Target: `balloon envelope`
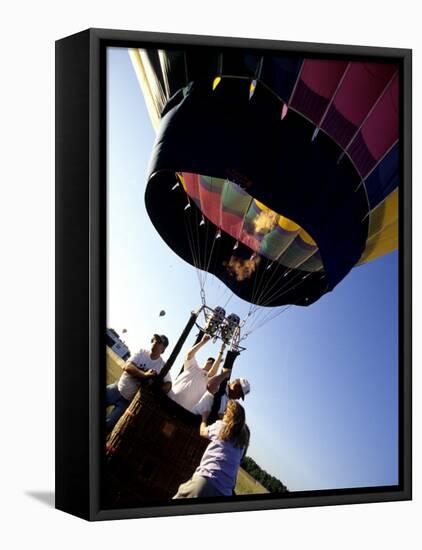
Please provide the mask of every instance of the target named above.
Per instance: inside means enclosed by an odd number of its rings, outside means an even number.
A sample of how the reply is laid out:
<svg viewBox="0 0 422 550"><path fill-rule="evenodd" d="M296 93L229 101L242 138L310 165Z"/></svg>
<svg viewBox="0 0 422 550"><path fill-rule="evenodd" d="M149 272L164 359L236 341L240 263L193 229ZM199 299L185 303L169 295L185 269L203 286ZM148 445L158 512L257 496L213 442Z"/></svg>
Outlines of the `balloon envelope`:
<svg viewBox="0 0 422 550"><path fill-rule="evenodd" d="M253 303L272 306L290 303L308 305L336 286L357 263L370 260L397 247L397 222L399 149L398 110L398 66L394 63L368 63L360 61L304 59L298 57L245 55L234 51L223 53L206 49L187 52L181 51L133 50L131 55L137 72L143 70L146 77L140 80L151 116L157 127L157 135L150 166L150 175L145 197L147 210L156 229L171 248L192 265L211 271L239 296ZM204 219L208 230L193 235L205 261L200 265L186 228L196 228ZM208 263L206 257L211 248L215 257ZM174 191L175 181L180 181L180 187ZM216 232L222 237L215 241Z"/></svg>

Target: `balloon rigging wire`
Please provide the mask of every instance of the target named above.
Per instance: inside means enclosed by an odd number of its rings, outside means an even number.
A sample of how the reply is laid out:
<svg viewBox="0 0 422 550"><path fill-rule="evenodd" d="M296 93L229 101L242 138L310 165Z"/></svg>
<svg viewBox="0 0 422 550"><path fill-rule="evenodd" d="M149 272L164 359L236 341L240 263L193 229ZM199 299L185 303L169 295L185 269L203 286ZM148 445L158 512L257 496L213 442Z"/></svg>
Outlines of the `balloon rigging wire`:
<svg viewBox="0 0 422 550"><path fill-rule="evenodd" d="M243 321L243 324L246 324L247 320L254 315L259 309L258 315L262 313L261 307L261 303L251 303L247 315ZM277 265L271 274L270 273L269 281L266 283L265 288L268 286L269 282L270 281L274 278L275 274L277 271L281 266L282 265L278 263ZM252 301L257 302L254 298L256 298L254 296ZM274 284L278 284L277 283L279 279L277 279ZM260 299L262 295L262 291L260 294ZM270 288L272 289L274 285ZM261 278L264 279L264 277ZM287 271L286 269L285 272Z"/></svg>
<svg viewBox="0 0 422 550"><path fill-rule="evenodd" d="M185 227L189 246L196 273L201 290L204 289L203 288L199 266L199 261L197 257L194 242L192 230L192 226L189 213L185 213L184 219L185 223Z"/></svg>
<svg viewBox="0 0 422 550"><path fill-rule="evenodd" d="M255 272L254 271L255 278L252 295L252 302L249 311L251 311L251 313L259 294L260 296L262 289L265 279L265 274L266 270L264 270L262 276L258 279L260 279L255 289L255 282L258 278L259 270L258 266ZM267 267L268 265L268 258L267 260Z"/></svg>
<svg viewBox="0 0 422 550"><path fill-rule="evenodd" d="M260 316L264 310L262 306L262 301L264 294L261 292L257 301L250 310L250 316L255 315L256 311L259 310L256 316ZM284 268L283 274L289 271L285 267L278 263L270 275L269 280L273 279L275 275L280 268ZM272 290L281 278L279 276L269 290ZM265 286L265 291L268 286L269 282L268 280Z"/></svg>
<svg viewBox="0 0 422 550"><path fill-rule="evenodd" d="M260 297L259 304L266 304L270 303L279 292L280 288L276 288L276 283L277 285L279 279L277 279L273 285L264 293ZM292 268L288 267L288 269L292 270L296 270L311 257L316 253L318 249L311 252L303 258L296 264ZM303 276L303 270L298 274ZM318 272L320 268L319 267Z"/></svg>
<svg viewBox="0 0 422 550"><path fill-rule="evenodd" d="M263 314L264 310L261 306L262 305L254 300L255 303L251 303L249 307L249 309L246 316L242 321L242 326L244 326L253 315L254 318L254 322L259 316ZM274 272L270 275L270 277L274 277ZM280 266L280 264L277 265L274 271Z"/></svg>
<svg viewBox="0 0 422 550"><path fill-rule="evenodd" d="M220 228L216 228L216 232L213 239L213 243L208 257L208 261L205 270L205 280L204 285L207 280L208 271L210 267L212 257L215 246L216 240L217 242L217 237L219 229Z"/></svg>
<svg viewBox="0 0 422 550"><path fill-rule="evenodd" d="M201 296L204 296L203 301L206 301L206 285L209 267L212 259L219 229L217 226L210 251L208 254L208 247L209 225L206 220L206 233L205 244L201 254L201 248L200 229L198 223L198 212L195 208L194 220L192 220L192 216L190 212L186 214L185 220L185 224L189 245L201 292Z"/></svg>
<svg viewBox="0 0 422 550"><path fill-rule="evenodd" d="M278 280L269 288L268 287L276 274L280 265L279 261L281 257L297 236L297 232L283 247L276 257L271 263L277 262L276 268L272 272L265 283L262 286L262 291L257 298L254 302L261 302L261 300L267 291L270 292L274 286L274 284L277 284ZM268 261L267 263L266 270L268 266ZM263 276L263 281L265 278Z"/></svg>
<svg viewBox="0 0 422 550"><path fill-rule="evenodd" d="M264 302L259 303L254 305L254 309L250 313L251 318L253 317L252 323L249 330L252 330L258 322L266 318L266 316L270 315L273 313L272 309L268 311ZM291 272L292 271L288 268L284 270L284 274ZM291 281L285 283L291 285ZM282 278L280 277L276 282L277 282ZM285 285L281 288L283 288L287 285Z"/></svg>
<svg viewBox="0 0 422 550"><path fill-rule="evenodd" d="M195 221L193 221L191 212L185 214L185 227L189 246L197 277L204 304L206 301L206 285L208 272L213 255L218 232L218 227L216 230L210 250L208 254L209 226L208 220L205 221L206 228L205 245L203 248L203 256L201 253L201 245L198 221L198 213L195 209ZM224 289L225 294L228 289Z"/></svg>
<svg viewBox="0 0 422 550"><path fill-rule="evenodd" d="M255 270L253 274L253 283L252 294L252 298L251 302L253 302L254 300L255 291L257 279L258 279L257 274L258 276L258 271ZM250 310L252 309L254 304L252 303L251 303Z"/></svg>
<svg viewBox="0 0 422 550"><path fill-rule="evenodd" d="M293 290L303 284L306 279L312 274L310 272L303 276L303 272L298 272L288 281L280 288L273 295L269 301L267 300L266 304L262 303L257 307L262 308L254 318L247 335L264 325L268 322L272 320L279 315L278 308L274 314L270 309L270 312L266 312L266 317L262 317L262 311L265 311L264 307L271 301ZM302 279L295 284L296 285L291 286L293 280L298 278L299 275ZM289 288L286 290L283 289L289 284ZM322 270L322 266L316 271L317 272ZM289 269L285 271L291 271L296 268ZM285 307L280 313L281 313L287 309ZM301 262L297 265L299 265L304 262ZM258 319L261 321L258 324ZM262 319L259 319L260 315Z"/></svg>
<svg viewBox="0 0 422 550"><path fill-rule="evenodd" d="M254 324L250 328L248 334L257 330L272 320L291 307L296 304L288 304L280 310L279 308L276 308L275 312L271 310L266 312L265 316L261 318L258 323L258 319L254 320ZM290 287L288 291L295 289L303 283L300 280L297 284L292 287Z"/></svg>
<svg viewBox="0 0 422 550"><path fill-rule="evenodd" d="M278 283L280 277L275 279L275 281L272 281L282 266L284 269L282 276L290 269L280 263L278 261L274 269L273 269L265 283L262 286L261 292L257 296L256 303L260 305L263 303L264 297L266 297L268 293L271 293ZM266 274L266 269L265 272Z"/></svg>
<svg viewBox="0 0 422 550"><path fill-rule="evenodd" d="M249 316L254 315L257 310L263 305L263 298L267 293L272 291L276 286L282 277L288 272L290 268L287 268L281 264L277 263L276 267L270 275L269 279L265 287L265 294L264 293L264 287L258 298L258 295L254 301L256 303L252 303L249 312ZM278 271L281 267L285 269L281 277L277 278L274 282L270 288L268 288L268 285Z"/></svg>
<svg viewBox="0 0 422 550"><path fill-rule="evenodd" d="M220 196L220 227L216 227L216 232L214 236L212 247L208 257L208 261L206 265L205 274L206 272L205 278L205 282L207 281L207 277L210 266L215 244L219 231L221 231L221 220L222 200ZM210 178L211 182L211 187L213 184L213 179L212 177Z"/></svg>
<svg viewBox="0 0 422 550"><path fill-rule="evenodd" d="M244 340L254 332L259 329L263 326L270 321L274 319L289 309L294 304L288 304L283 308L279 310L278 308L276 312L272 315L274 316L268 319L267 319L260 324L256 326L252 327L241 337L240 341Z"/></svg>
<svg viewBox="0 0 422 550"><path fill-rule="evenodd" d="M254 302L253 306L259 308L265 295L273 290L277 284L279 280L279 278L275 280L275 282L270 286L269 286L271 282L274 278L276 274L280 267L286 268L277 261L276 267L272 271L266 281L265 278L265 273L266 275L268 265L270 260L267 259L267 266L263 272L261 284L261 289L258 295L258 291L254 297ZM287 245L279 255L278 258L280 258L282 254L287 247ZM283 275L286 271L285 268ZM253 308L250 310L253 312Z"/></svg>
<svg viewBox="0 0 422 550"><path fill-rule="evenodd" d="M289 304L280 310L278 309L274 312L270 311L266 317L261 318L261 321L257 324L258 318L254 318L254 321L247 332L242 339L246 338L248 336L269 322L273 320L284 312L288 309L295 304ZM299 274L302 278L299 282L294 285L289 287L286 291L276 293L278 294L277 298L278 298L300 286L312 273L309 273L303 277L303 273L299 273L295 274L293 278L297 278ZM283 285L283 287L278 291L281 291L287 285ZM318 271L319 271L323 268L321 267ZM289 281L289 285L292 283Z"/></svg>
<svg viewBox="0 0 422 550"><path fill-rule="evenodd" d="M205 279L203 271L203 264L201 256L201 247L199 230L198 223L198 213L196 209L194 214L195 218L192 223L194 230L194 235L196 239L198 259L199 259L199 267L201 275L202 281L201 290L204 291L205 283ZM204 259L204 265L205 263L205 257Z"/></svg>
<svg viewBox="0 0 422 550"><path fill-rule="evenodd" d="M234 294L232 291L229 295L229 296L223 307L225 310L226 308L234 295Z"/></svg>
<svg viewBox="0 0 422 550"><path fill-rule="evenodd" d="M272 287L268 288L270 284L278 270L277 268L280 264L279 260L297 236L297 232L291 239L290 238L280 251L272 262L277 262L277 265L268 278L264 283L265 277L261 277L263 282L261 283L262 291L258 296L258 292L253 298L253 302L259 303L266 292L270 292L274 286L278 281L277 279ZM267 264L266 271L268 267L268 261Z"/></svg>
<svg viewBox="0 0 422 550"><path fill-rule="evenodd" d="M286 281L285 285L283 285L268 299L261 305L268 305L272 301L280 298L288 292L297 288L301 284L310 276L312 275L312 272L308 272L305 276L303 271L299 271L293 275L289 281ZM296 284L290 287L286 290L284 290L287 285L291 285L292 281L298 278L299 277L302 279ZM322 269L321 266L315 273Z"/></svg>

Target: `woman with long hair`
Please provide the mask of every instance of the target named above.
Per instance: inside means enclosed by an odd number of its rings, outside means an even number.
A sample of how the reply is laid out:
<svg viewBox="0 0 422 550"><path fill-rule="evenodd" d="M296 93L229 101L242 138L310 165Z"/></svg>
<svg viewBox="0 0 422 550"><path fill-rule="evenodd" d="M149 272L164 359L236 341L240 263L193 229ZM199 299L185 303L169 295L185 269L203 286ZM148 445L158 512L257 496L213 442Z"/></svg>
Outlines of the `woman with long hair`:
<svg viewBox="0 0 422 550"><path fill-rule="evenodd" d="M200 435L209 439L210 443L204 453L198 467L190 480L180 485L177 493L173 498L177 499L183 498L231 496L235 485L238 471L241 461L246 452L249 442L250 433L245 421L245 410L236 400L229 400L223 418L208 427L206 423L208 412L203 415L200 430Z"/></svg>

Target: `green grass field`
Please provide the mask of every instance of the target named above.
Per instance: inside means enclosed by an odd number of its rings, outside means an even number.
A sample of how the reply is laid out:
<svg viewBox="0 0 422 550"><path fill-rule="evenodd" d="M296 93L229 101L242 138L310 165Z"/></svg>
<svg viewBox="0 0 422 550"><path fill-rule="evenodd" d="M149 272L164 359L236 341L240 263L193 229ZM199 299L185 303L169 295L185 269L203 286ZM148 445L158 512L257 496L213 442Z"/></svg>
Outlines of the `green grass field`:
<svg viewBox="0 0 422 550"><path fill-rule="evenodd" d="M111 384L119 378L122 372L122 367L124 366L125 362L107 346L106 349L107 350L106 361L107 374L106 378L107 380L107 384Z"/></svg>
<svg viewBox="0 0 422 550"><path fill-rule="evenodd" d="M244 470L240 467L239 471L235 491L237 495L252 494L259 494L268 493L267 489L264 487L252 477ZM106 360L107 368L107 384L111 384L120 376L124 362L121 358L114 353L111 349L107 347L107 356Z"/></svg>
<svg viewBox="0 0 422 550"><path fill-rule="evenodd" d="M239 468L235 490L236 495L253 494L262 494L270 492L251 476L242 468Z"/></svg>

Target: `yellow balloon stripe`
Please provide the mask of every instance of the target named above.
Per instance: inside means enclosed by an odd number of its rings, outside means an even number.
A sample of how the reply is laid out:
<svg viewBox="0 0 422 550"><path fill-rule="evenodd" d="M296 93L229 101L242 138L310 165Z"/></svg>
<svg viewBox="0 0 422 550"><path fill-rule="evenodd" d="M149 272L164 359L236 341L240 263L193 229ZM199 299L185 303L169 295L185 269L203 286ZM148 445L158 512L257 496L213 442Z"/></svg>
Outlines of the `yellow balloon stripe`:
<svg viewBox="0 0 422 550"><path fill-rule="evenodd" d="M300 227L300 226L291 220L283 216L280 216L279 221L279 226L284 230L290 232L299 232L301 228Z"/></svg>
<svg viewBox="0 0 422 550"><path fill-rule="evenodd" d="M371 211L369 231L365 250L358 264L365 263L395 250L398 246L398 189L395 189L384 201Z"/></svg>
<svg viewBox="0 0 422 550"><path fill-rule="evenodd" d="M213 86L212 87L213 91L215 90L221 81L221 77L216 77L213 82Z"/></svg>
<svg viewBox="0 0 422 550"><path fill-rule="evenodd" d="M179 180L183 187L185 192L187 193L187 187L184 178L183 174L178 172L177 175Z"/></svg>
<svg viewBox="0 0 422 550"><path fill-rule="evenodd" d="M302 228L299 234L299 235L302 240L309 245L313 246L317 246L315 242L309 234L303 229Z"/></svg>
<svg viewBox="0 0 422 550"><path fill-rule="evenodd" d="M264 204L261 202L255 199L255 202L256 204L259 208L261 210L264 212L269 213L267 212L272 212L272 210Z"/></svg>

